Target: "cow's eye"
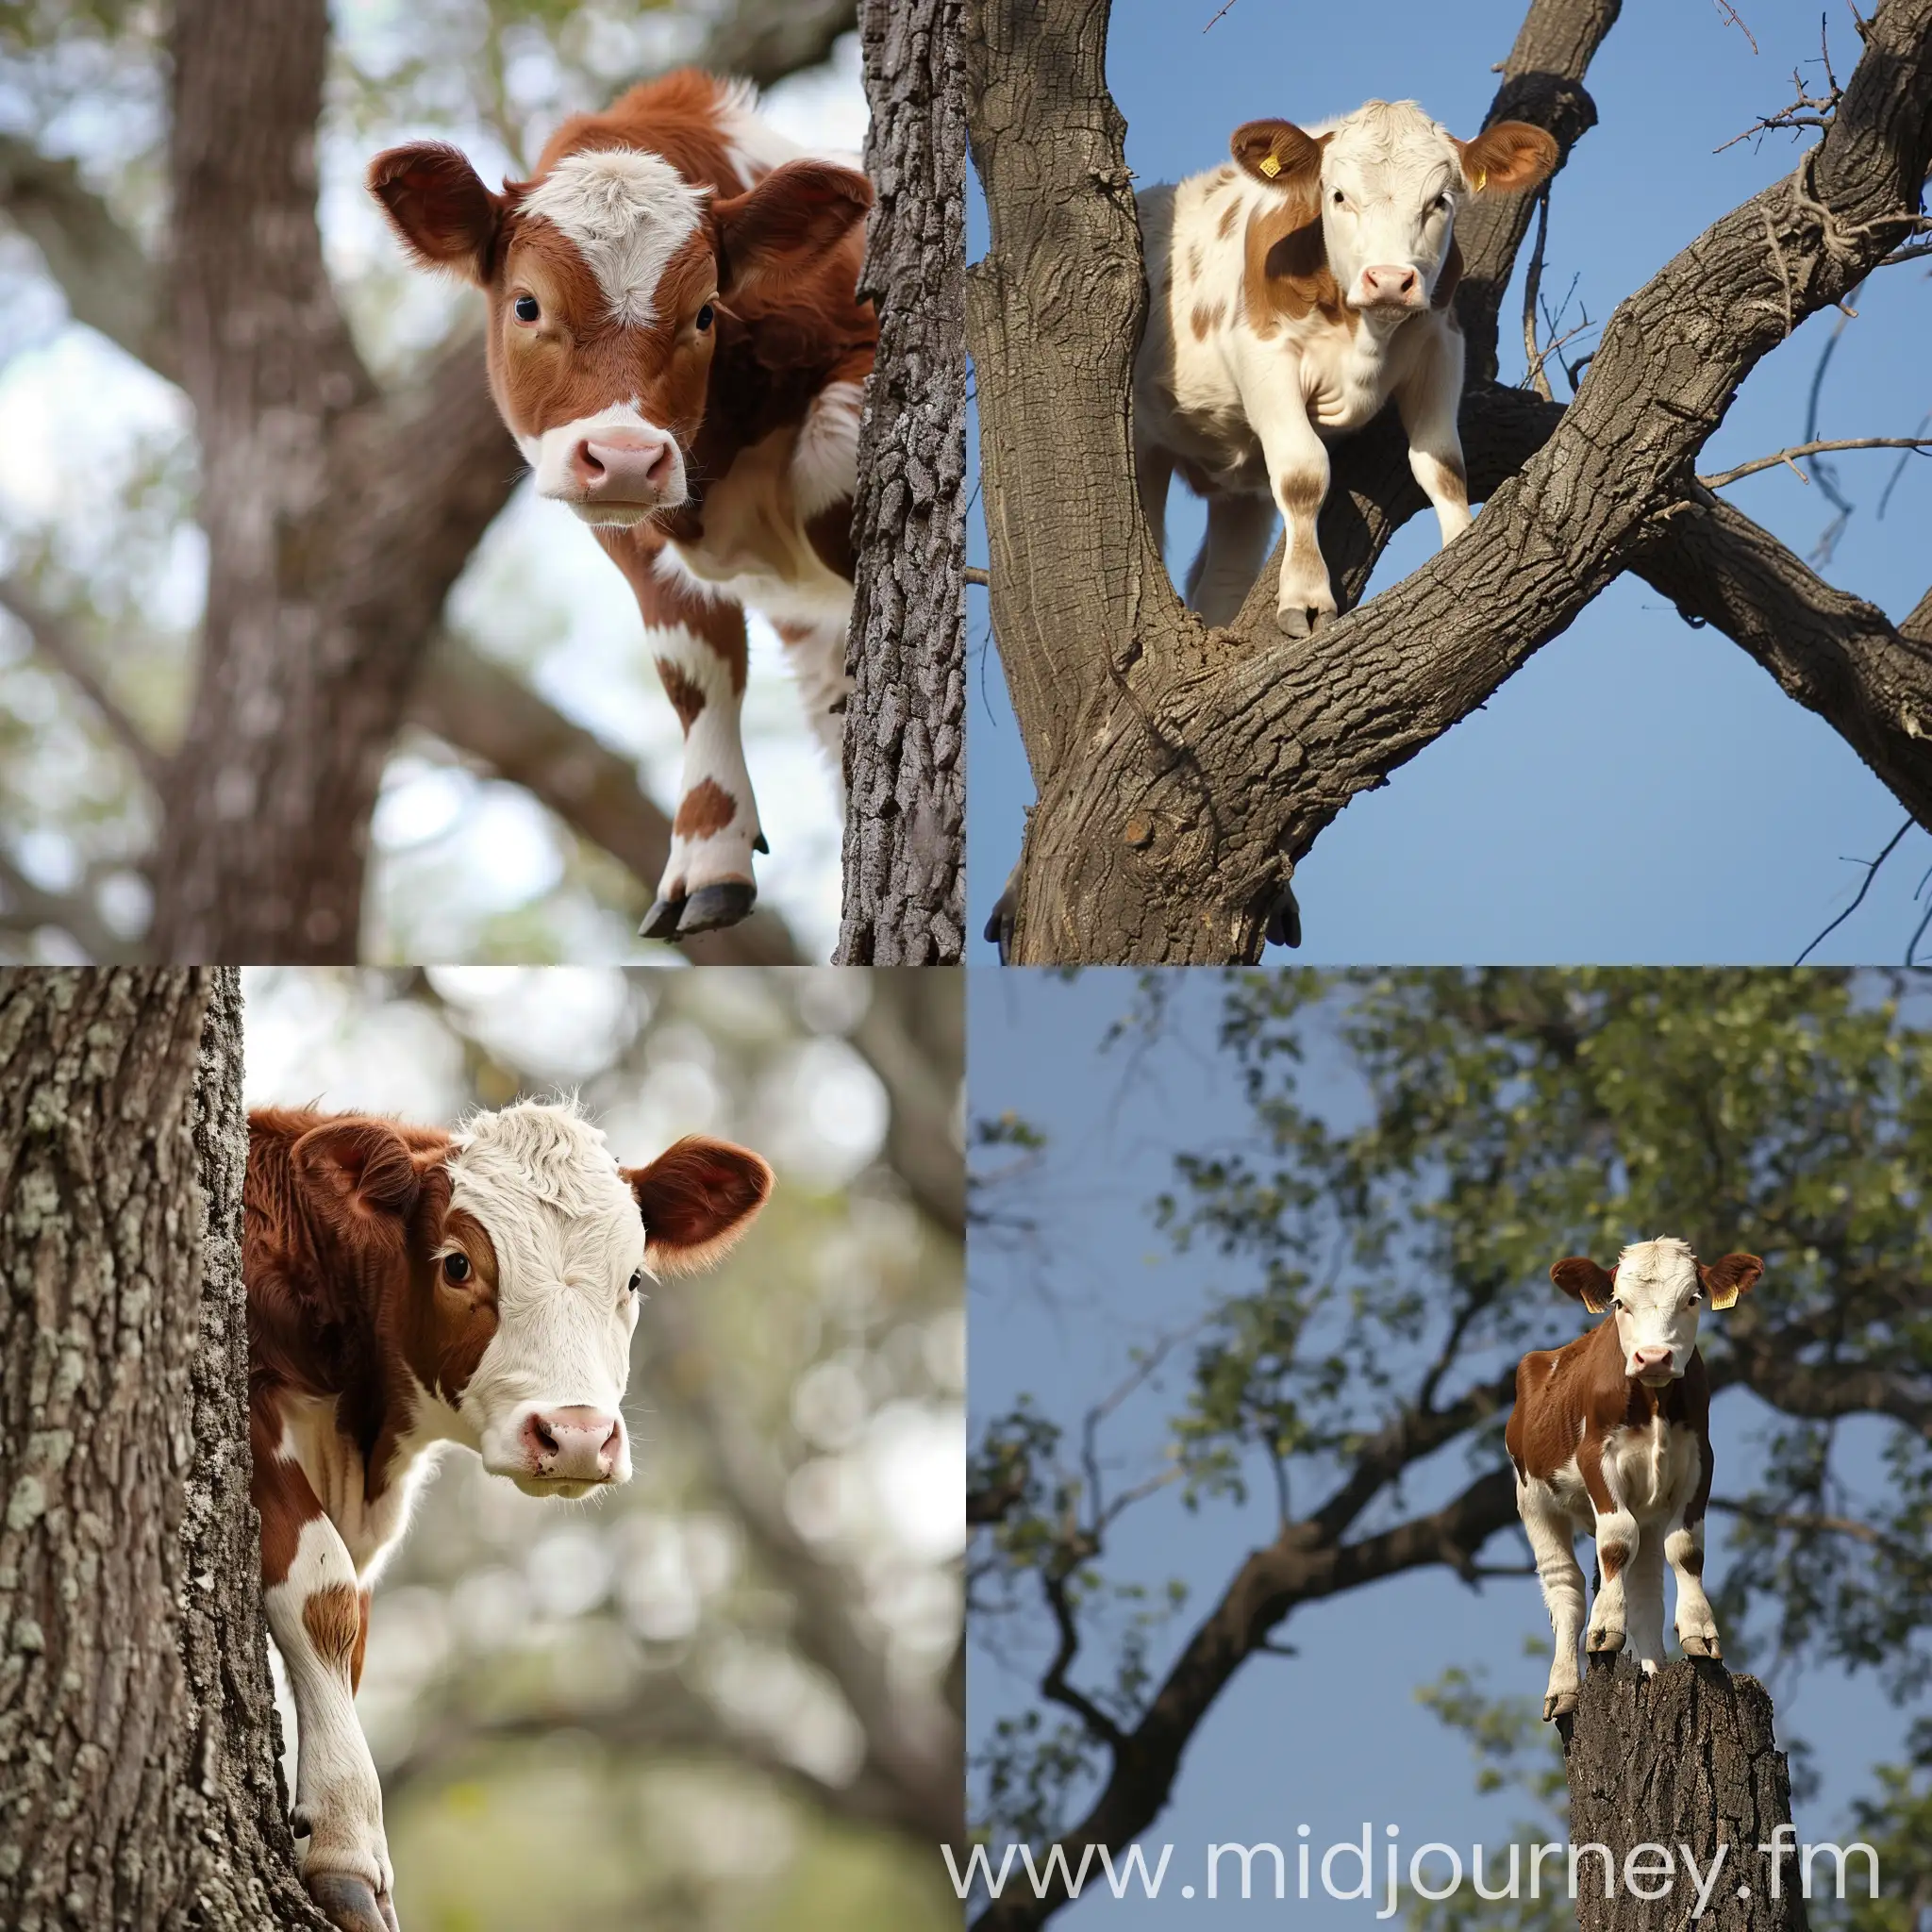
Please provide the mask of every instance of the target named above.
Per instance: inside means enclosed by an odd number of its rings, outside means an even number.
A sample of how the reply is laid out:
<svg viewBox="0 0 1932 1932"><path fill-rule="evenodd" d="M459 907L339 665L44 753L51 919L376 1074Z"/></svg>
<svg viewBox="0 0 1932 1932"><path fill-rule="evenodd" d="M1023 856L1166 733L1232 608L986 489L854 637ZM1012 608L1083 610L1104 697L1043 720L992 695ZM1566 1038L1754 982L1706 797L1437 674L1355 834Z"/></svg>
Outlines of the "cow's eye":
<svg viewBox="0 0 1932 1932"><path fill-rule="evenodd" d="M1624 1308L1624 1305L1620 1297L1613 1297L1610 1304L1612 1310L1621 1312Z"/></svg>
<svg viewBox="0 0 1932 1932"><path fill-rule="evenodd" d="M445 1280L454 1285L459 1285L470 1277L472 1270L468 1257L458 1250L446 1255L442 1261L442 1271Z"/></svg>
<svg viewBox="0 0 1932 1932"><path fill-rule="evenodd" d="M629 1280L628 1287L630 1292L635 1293L640 1290L642 1278L642 1270L634 1271Z"/></svg>
<svg viewBox="0 0 1932 1932"><path fill-rule="evenodd" d="M1337 189L1332 195L1332 201L1335 206L1340 207L1345 205L1345 196L1342 191Z"/></svg>
<svg viewBox="0 0 1932 1932"><path fill-rule="evenodd" d="M1437 210L1446 210L1450 205L1449 196L1445 193L1439 193L1435 199L1434 206Z"/></svg>
<svg viewBox="0 0 1932 1932"><path fill-rule="evenodd" d="M537 298L525 292L516 298L513 307L515 316L522 323L534 324L540 320L541 310Z"/></svg>
<svg viewBox="0 0 1932 1932"><path fill-rule="evenodd" d="M714 320L714 311L711 304L708 303L700 307L695 318L695 326L699 332L708 331Z"/></svg>

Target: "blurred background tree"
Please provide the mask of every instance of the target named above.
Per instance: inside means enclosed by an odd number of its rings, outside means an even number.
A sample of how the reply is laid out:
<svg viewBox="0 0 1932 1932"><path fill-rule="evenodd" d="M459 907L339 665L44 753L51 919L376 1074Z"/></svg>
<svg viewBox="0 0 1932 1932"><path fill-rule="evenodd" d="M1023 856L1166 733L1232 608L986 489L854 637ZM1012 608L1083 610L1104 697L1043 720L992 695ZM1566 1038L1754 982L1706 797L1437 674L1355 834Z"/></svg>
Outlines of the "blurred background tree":
<svg viewBox="0 0 1932 1932"><path fill-rule="evenodd" d="M981 1834L1080 1849L1159 1838L1292 1842L1295 1819L1378 1816L1416 1839L1508 1843L1492 1809L1443 1798L1428 1724L1388 1700L1419 1697L1475 1752L1479 1790L1530 1801L1522 1838L1561 1840L1562 1761L1539 1709L1546 1666L1518 1654L1547 1636L1501 1440L1521 1354L1571 1340L1587 1323L1547 1282L1551 1261L1664 1233L1765 1257L1759 1287L1700 1332L1715 1396L1711 1574L1727 1661L1768 1677L1787 1745L1802 1676L1835 1686L1805 1722L1830 1740L1840 1808L1827 1821L1800 1749L1800 1835L1880 1845L1885 1896L1811 1907L1871 1932L1917 1932L1932 1896L1924 1846L1932 1735L1913 1729L1932 1672L1932 985L1924 974L1451 970L1006 977L974 1007L974 1456L969 1482L972 1812ZM1568 1902L1487 1906L1468 1892L1417 1915L1441 1927L1567 1923ZM987 1932L1041 1925L1067 1902L1014 1884L973 1922ZM1097 1041L1115 1069L1088 1114L1067 1106ZM1845 1693L1875 1678L1892 1742L1868 1738L1874 1712ZM1158 1272L1133 1252L1135 1224L1159 1231ZM1107 1320L1074 1320L1083 1274Z"/></svg>
<svg viewBox="0 0 1932 1932"><path fill-rule="evenodd" d="M627 1415L640 1454L634 1482L592 1507L544 1507L452 1455L426 1490L403 1553L379 1588L359 1704L382 1774L400 1916L411 1932L510 1932L535 1924L703 1932L914 1932L958 1924L935 1843L959 1835L964 1336L960 979L946 972L810 970L688 974L471 968L420 972L275 969L245 974L248 1101L386 1108L429 1122L526 1093L575 1089L623 1159L646 1159L687 1130L741 1138L774 1162L778 1186L749 1237L714 1274L656 1285L641 1324Z"/></svg>
<svg viewBox="0 0 1932 1932"><path fill-rule="evenodd" d="M691 59L772 87L774 118L802 142L857 151L868 125L852 0L5 0L0 6L0 958L605 959L627 955L667 841L679 732L636 639L634 608L616 575L565 511L532 501L485 386L477 298L408 269L359 186L368 155L400 139L432 134L461 143L486 175L519 175L563 114L604 104L637 76ZM690 947L692 958L764 962L829 956L839 923L840 827L831 774L809 741L774 643L757 624L744 724L774 844L756 918Z"/></svg>

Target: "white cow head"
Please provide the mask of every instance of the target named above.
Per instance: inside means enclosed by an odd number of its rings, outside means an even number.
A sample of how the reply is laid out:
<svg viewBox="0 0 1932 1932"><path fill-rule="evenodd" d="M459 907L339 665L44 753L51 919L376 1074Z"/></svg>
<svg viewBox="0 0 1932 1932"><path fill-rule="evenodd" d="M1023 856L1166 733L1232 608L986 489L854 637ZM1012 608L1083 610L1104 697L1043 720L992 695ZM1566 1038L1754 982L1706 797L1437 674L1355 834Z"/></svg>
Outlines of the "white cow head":
<svg viewBox="0 0 1932 1932"><path fill-rule="evenodd" d="M1344 304L1376 325L1392 326L1413 313L1446 303L1461 267L1454 249L1453 225L1457 209L1474 193L1520 192L1541 184L1557 165L1557 146L1549 133L1526 124L1502 121L1468 142L1456 139L1413 103L1372 101L1346 117L1310 133L1287 121L1262 120L1243 125L1231 139L1233 158L1253 177L1301 207L1304 227L1319 223L1326 263Z"/></svg>
<svg viewBox="0 0 1932 1932"><path fill-rule="evenodd" d="M475 1116L457 1137L447 1164L451 1192L435 1259L440 1298L490 1297L494 1325L457 1397L457 1411L488 1468L533 1494L580 1495L594 1486L628 1480L632 1459L621 1412L644 1274L709 1265L740 1237L770 1191L771 1172L759 1156L720 1141L688 1137L643 1169L622 1170L596 1130L571 1105L522 1104Z"/></svg>
<svg viewBox="0 0 1932 1932"><path fill-rule="evenodd" d="M1707 1297L1713 1309L1727 1309L1760 1277L1763 1263L1755 1256L1733 1252L1708 1267L1697 1261L1689 1244L1676 1238L1662 1238L1624 1247L1615 1269L1606 1271L1589 1257L1572 1257L1553 1264L1551 1280L1594 1313L1613 1315L1627 1377L1658 1387L1684 1374L1695 1347L1701 1311Z"/></svg>

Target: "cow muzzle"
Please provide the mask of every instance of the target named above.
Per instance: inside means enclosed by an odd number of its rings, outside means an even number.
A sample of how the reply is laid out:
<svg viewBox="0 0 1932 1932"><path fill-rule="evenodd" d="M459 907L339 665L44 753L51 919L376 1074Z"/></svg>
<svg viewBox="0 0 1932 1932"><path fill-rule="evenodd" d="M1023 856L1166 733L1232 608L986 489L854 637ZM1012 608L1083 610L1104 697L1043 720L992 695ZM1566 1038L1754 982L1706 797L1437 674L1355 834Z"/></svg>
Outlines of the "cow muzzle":
<svg viewBox="0 0 1932 1932"><path fill-rule="evenodd" d="M583 1494L590 1488L625 1481L629 1474L627 1449L622 1419L591 1407L574 1405L532 1411L525 1418L517 1436L518 1466L510 1471L520 1486L536 1493Z"/></svg>
<svg viewBox="0 0 1932 1932"><path fill-rule="evenodd" d="M1674 1351L1666 1346L1644 1346L1633 1351L1628 1365L1628 1372L1636 1379L1651 1387L1661 1386L1675 1378Z"/></svg>
<svg viewBox="0 0 1932 1932"><path fill-rule="evenodd" d="M1427 308L1428 294L1422 275L1412 264L1372 265L1363 270L1356 291L1355 307L1363 311L1405 314Z"/></svg>
<svg viewBox="0 0 1932 1932"><path fill-rule="evenodd" d="M631 527L656 512L679 508L688 500L688 480L684 456L674 434L644 420L635 408L626 405L522 439L540 496L566 504L583 522L598 527Z"/></svg>

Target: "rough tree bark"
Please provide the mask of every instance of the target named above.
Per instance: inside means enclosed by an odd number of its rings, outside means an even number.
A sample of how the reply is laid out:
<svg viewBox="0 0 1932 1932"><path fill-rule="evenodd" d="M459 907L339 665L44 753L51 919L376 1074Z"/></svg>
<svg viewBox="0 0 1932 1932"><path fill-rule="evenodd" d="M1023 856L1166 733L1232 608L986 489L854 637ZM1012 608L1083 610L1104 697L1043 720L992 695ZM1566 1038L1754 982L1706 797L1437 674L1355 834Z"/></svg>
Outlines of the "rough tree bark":
<svg viewBox="0 0 1932 1932"><path fill-rule="evenodd" d="M1721 625L1852 743L1921 822L1932 826L1932 649L1915 614L1901 626L1824 585L1780 544L1694 484L1692 461L1755 362L1908 236L1932 150L1932 0L1888 0L1861 28L1865 51L1827 132L1796 172L1718 222L1615 311L1577 399L1564 411L1476 382L1464 400L1474 493L1490 499L1473 532L1385 595L1312 640L1284 641L1273 629L1273 563L1233 627L1209 633L1179 603L1138 510L1129 458L1128 379L1146 299L1121 119L1104 85L1107 7L1085 0L970 0L967 116L991 216L991 247L968 276L968 327L979 397L994 629L1039 791L1024 841L1008 956L1022 963L1253 961L1296 863L1339 811L1469 714L1624 569L1641 571L1692 614ZM1534 0L1489 119L1512 115L1546 125L1566 149L1594 120L1581 71L1619 10L1609 0ZM1347 608L1393 528L1420 504L1389 425L1338 445L1321 540ZM1469 225L1463 314L1477 371L1494 368L1495 311L1528 216L1521 208ZM1513 429L1540 431L1507 468L1489 467Z"/></svg>
<svg viewBox="0 0 1932 1932"><path fill-rule="evenodd" d="M860 444L855 538L860 560L849 649L856 688L847 709L844 756L849 802L843 851L844 892L838 961L857 965L949 965L961 959L964 922L964 630L963 563L965 372L963 317L965 141L960 70L961 0L866 0L861 9L867 91L873 111L865 164L877 191L862 284L876 305L881 332Z"/></svg>
<svg viewBox="0 0 1932 1932"><path fill-rule="evenodd" d="M1720 1663L1679 1660L1648 1678L1627 1660L1591 1659L1574 1718L1564 1720L1573 1846L1608 1846L1618 1874L1613 1895L1606 1899L1601 1858L1588 1856L1579 1862L1577 1914L1581 1932L1678 1932L1696 1905L1696 1886L1687 1878L1677 1848L1687 1847L1699 1873L1707 1873L1723 1845L1725 1859L1701 1924L1712 1932L1805 1932L1807 1921L1796 1861L1784 1859L1774 1889L1771 1859L1760 1853L1778 1825L1791 1825L1791 1795L1787 1757L1775 1747L1772 1700L1756 1677L1730 1675ZM1673 1848L1673 1882L1660 1897L1646 1900L1625 1886L1626 1859L1643 1845ZM1661 1869L1654 1857L1638 1861L1638 1873ZM1643 1890L1654 1890L1659 1879L1639 1877Z"/></svg>
<svg viewBox="0 0 1932 1932"><path fill-rule="evenodd" d="M240 991L234 971L22 971L0 979L0 1923L23 1932L57 1927L141 1932L177 1927L248 1932L269 1925L326 1931L295 1878L259 1598L258 1527L247 1495L245 1321L240 1265L241 1186L245 1158Z"/></svg>
<svg viewBox="0 0 1932 1932"><path fill-rule="evenodd" d="M358 360L324 265L316 210L315 148L328 40L325 0L179 0L172 38L172 352L194 408L203 457L202 514L210 557L202 660L186 737L162 783L163 830L155 863L155 952L171 959L352 961L356 955L371 813L383 763L431 642L445 594L512 486L520 466L486 390L481 338L460 330L408 390L382 394ZM824 56L853 17L851 0L806 0L803 5L744 7L724 19L703 56L763 83ZM133 314L125 326L156 333Z"/></svg>

